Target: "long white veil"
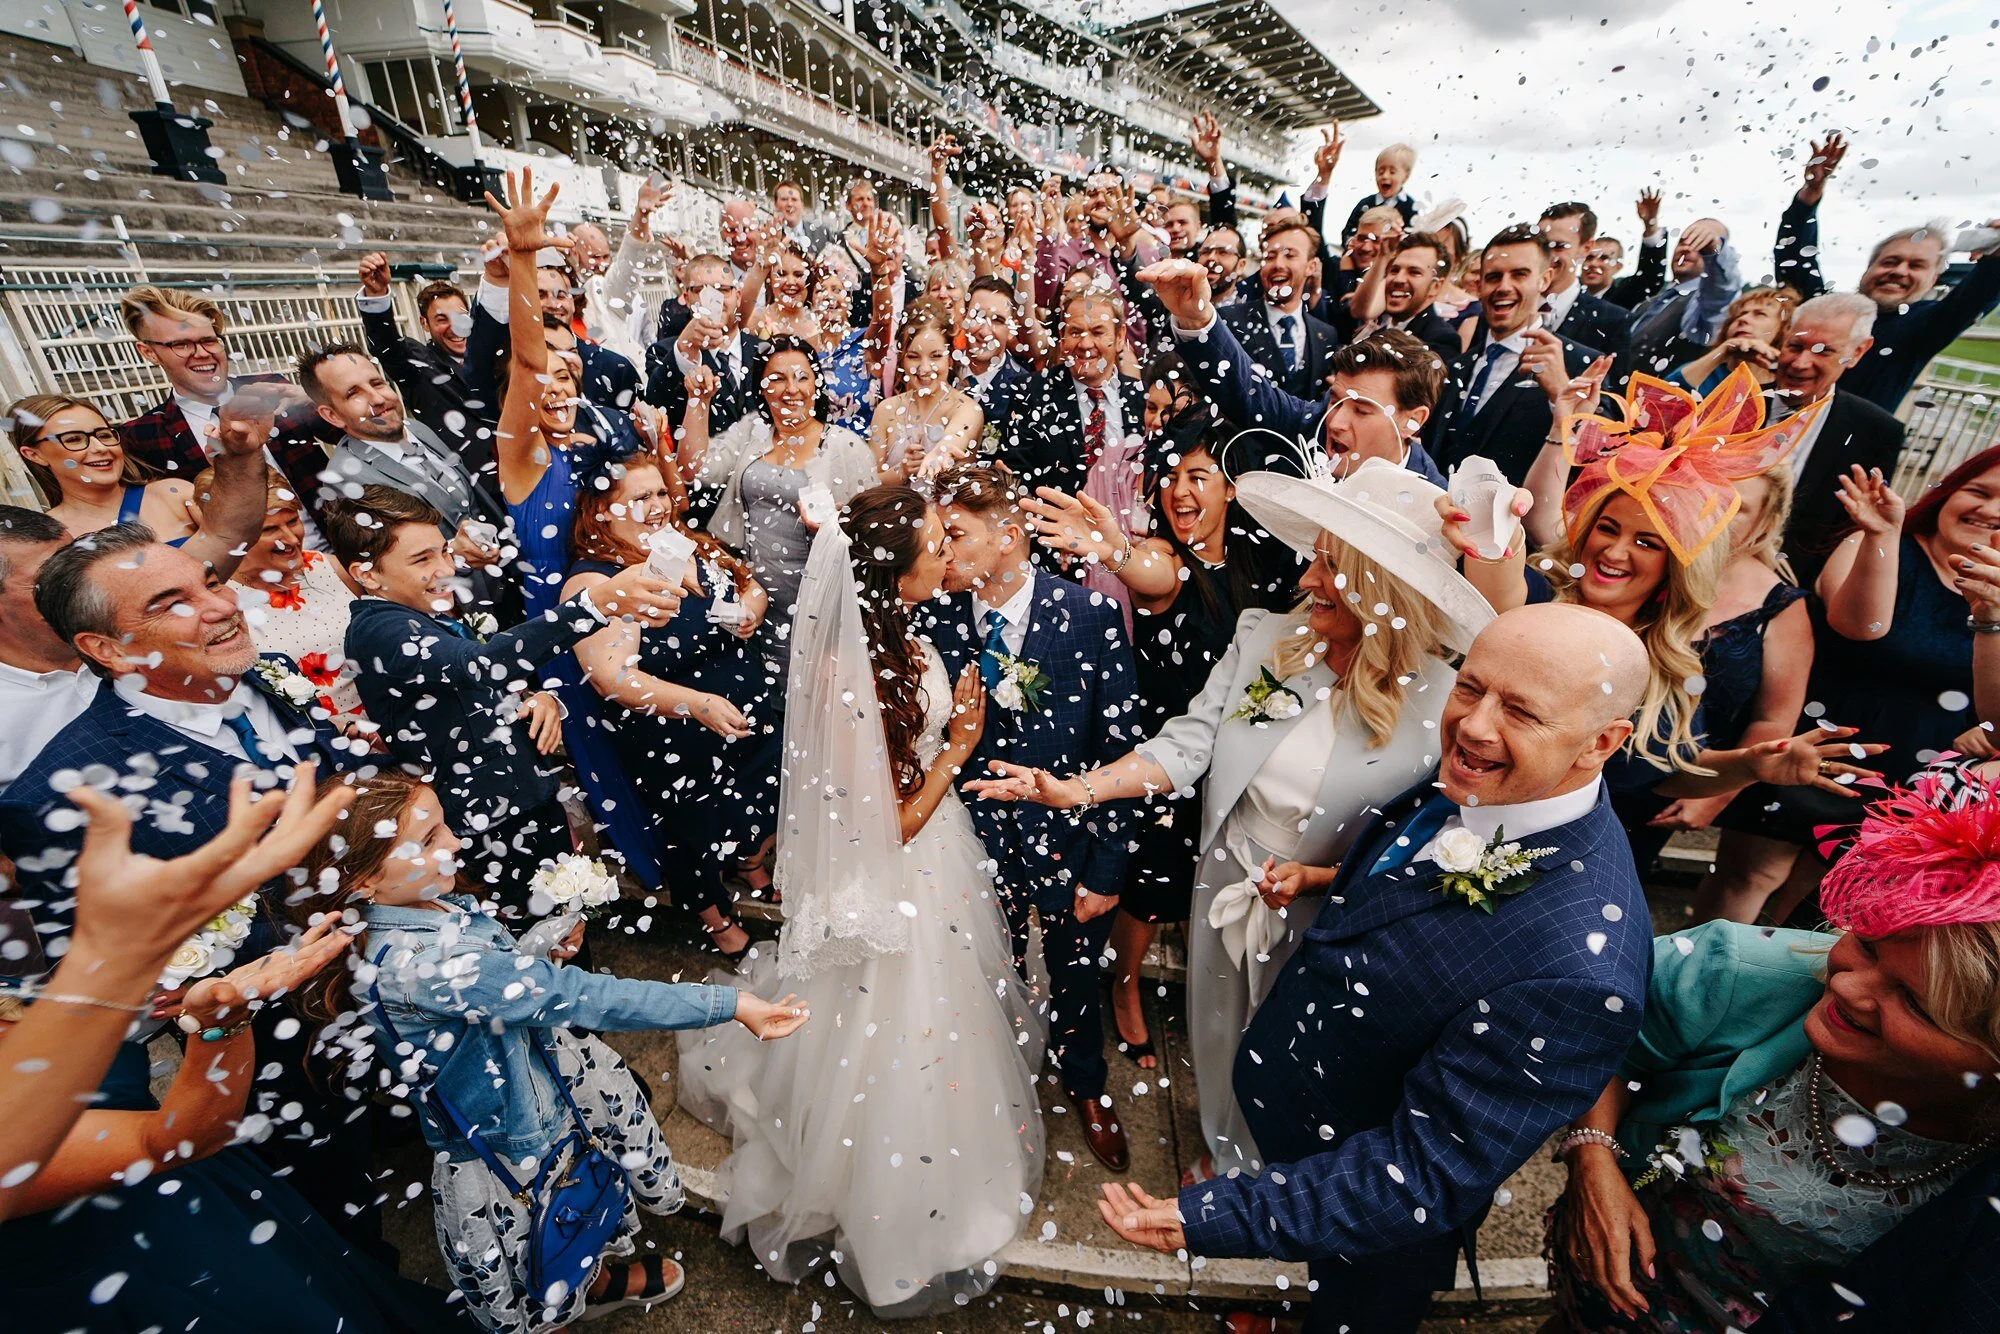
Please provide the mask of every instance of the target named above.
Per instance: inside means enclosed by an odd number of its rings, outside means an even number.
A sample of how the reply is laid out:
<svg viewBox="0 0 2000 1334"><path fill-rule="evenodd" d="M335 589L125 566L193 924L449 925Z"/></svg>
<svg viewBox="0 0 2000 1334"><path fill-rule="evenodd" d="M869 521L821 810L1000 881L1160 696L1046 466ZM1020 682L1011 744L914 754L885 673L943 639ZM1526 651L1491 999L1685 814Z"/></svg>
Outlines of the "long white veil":
<svg viewBox="0 0 2000 1334"><path fill-rule="evenodd" d="M820 968L842 966L907 949L913 905L907 901L899 808L847 535L835 521L818 531L808 558L796 605L787 689L774 883L782 895L785 917L777 949L780 974L804 979Z"/></svg>

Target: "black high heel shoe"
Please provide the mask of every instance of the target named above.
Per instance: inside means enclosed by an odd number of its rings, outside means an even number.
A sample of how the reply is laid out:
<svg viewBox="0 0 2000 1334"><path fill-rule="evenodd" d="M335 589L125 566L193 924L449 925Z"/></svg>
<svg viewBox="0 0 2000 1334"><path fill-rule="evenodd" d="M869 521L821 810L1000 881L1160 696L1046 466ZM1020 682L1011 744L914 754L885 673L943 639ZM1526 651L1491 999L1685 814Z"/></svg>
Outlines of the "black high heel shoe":
<svg viewBox="0 0 2000 1334"><path fill-rule="evenodd" d="M740 966L756 943L752 937L744 946L734 952L723 950L718 946L718 952L733 966ZM742 929L741 923L732 917L720 926L711 926L703 924L704 931L713 939L733 928Z"/></svg>

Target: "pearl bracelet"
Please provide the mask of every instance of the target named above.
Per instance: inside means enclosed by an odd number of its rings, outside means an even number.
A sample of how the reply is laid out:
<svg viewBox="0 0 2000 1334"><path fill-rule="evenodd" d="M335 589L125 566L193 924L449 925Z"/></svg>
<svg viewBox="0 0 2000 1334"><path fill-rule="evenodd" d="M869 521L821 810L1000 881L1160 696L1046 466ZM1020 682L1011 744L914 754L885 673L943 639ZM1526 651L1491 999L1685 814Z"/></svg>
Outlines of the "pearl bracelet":
<svg viewBox="0 0 2000 1334"><path fill-rule="evenodd" d="M1614 1136L1604 1131L1592 1128L1573 1128L1557 1144L1551 1155L1552 1161L1561 1162L1566 1161L1576 1149L1586 1144L1599 1146L1611 1150L1616 1158L1622 1159L1628 1156L1626 1151Z"/></svg>
<svg viewBox="0 0 2000 1334"><path fill-rule="evenodd" d="M1093 786L1090 782L1087 774L1080 773L1075 777L1083 787L1086 797L1085 806L1094 807L1097 803L1097 798Z"/></svg>

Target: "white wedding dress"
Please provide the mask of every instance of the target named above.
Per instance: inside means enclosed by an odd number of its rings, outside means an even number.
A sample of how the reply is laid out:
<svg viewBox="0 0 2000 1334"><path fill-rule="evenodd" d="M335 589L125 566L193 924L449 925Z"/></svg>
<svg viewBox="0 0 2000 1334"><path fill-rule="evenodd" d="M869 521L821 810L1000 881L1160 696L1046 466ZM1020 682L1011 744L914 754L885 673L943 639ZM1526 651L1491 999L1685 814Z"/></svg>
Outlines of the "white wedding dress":
<svg viewBox="0 0 2000 1334"><path fill-rule="evenodd" d="M781 798L777 874L788 918L777 950L761 945L733 982L768 999L794 992L812 1009L809 1023L791 1039L761 1044L737 1024L680 1034L681 1105L732 1138L733 1151L719 1173L725 1238L748 1241L766 1271L794 1283L832 1268L881 1315L919 1315L968 1300L989 1288L999 1272L992 1258L1017 1235L1032 1207L1042 1176L1044 1141L1034 1079L1046 1038L1017 975L980 841L957 794L949 790L924 828L905 845L888 833L896 816L874 691L855 692L854 663L832 663L826 653L866 654L845 609L825 604L846 575L846 540L818 538L802 592L788 703L786 776ZM943 749L952 683L928 644L923 684L927 723L917 753L928 766ZM838 569L825 551L838 543Z"/></svg>

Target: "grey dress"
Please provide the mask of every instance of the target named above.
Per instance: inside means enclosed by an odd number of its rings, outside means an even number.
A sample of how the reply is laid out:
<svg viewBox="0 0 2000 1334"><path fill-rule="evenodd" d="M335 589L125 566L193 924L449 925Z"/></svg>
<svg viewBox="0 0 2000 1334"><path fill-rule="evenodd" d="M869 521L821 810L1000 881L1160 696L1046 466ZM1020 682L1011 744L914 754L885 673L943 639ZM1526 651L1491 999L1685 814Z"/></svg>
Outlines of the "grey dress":
<svg viewBox="0 0 2000 1334"><path fill-rule="evenodd" d="M758 459L748 463L741 476L740 489L744 518L744 555L769 598L768 612L759 633L780 662L785 661L792 618L813 536L799 513L800 496L811 482L805 471Z"/></svg>

